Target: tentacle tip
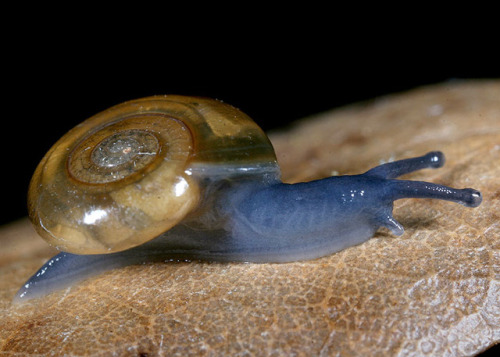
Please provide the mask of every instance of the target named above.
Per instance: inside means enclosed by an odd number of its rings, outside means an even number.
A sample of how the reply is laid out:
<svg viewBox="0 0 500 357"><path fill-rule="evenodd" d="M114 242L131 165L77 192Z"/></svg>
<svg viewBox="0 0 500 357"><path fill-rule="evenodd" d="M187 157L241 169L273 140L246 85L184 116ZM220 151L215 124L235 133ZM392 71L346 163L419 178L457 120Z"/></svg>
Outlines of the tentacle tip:
<svg viewBox="0 0 500 357"><path fill-rule="evenodd" d="M430 152L425 155L426 159L428 159L430 163L430 167L433 168L439 168L444 166L445 162L445 157L443 153L439 151L432 151L434 152Z"/></svg>
<svg viewBox="0 0 500 357"><path fill-rule="evenodd" d="M475 207L479 206L482 202L482 195L480 191L470 188L465 188L467 189L463 189L464 194L464 198L463 203L466 207Z"/></svg>

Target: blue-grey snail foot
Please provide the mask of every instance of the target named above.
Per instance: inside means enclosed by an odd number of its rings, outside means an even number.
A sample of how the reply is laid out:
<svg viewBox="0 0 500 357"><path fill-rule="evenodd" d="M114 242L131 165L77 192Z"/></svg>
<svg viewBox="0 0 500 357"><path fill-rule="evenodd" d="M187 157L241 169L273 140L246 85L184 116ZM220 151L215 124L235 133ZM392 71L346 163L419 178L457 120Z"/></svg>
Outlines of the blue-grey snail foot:
<svg viewBox="0 0 500 357"><path fill-rule="evenodd" d="M34 274L26 281L16 294L13 300L14 303L19 303L44 295L48 291L52 290L54 286L58 286L58 279L53 279L53 270L57 268L59 261L65 259L66 253L60 253L48 261Z"/></svg>
<svg viewBox="0 0 500 357"><path fill-rule="evenodd" d="M26 281L16 294L13 300L14 303L19 303L46 295L51 292L57 290L70 286L75 283L104 271L117 267L129 264L122 260L114 258L117 255L77 255L65 252L61 252L47 261L37 272Z"/></svg>
<svg viewBox="0 0 500 357"><path fill-rule="evenodd" d="M482 201L482 195L480 191L470 188L466 188L462 190L463 195L462 202L461 202L464 206L469 207L476 207L480 205Z"/></svg>

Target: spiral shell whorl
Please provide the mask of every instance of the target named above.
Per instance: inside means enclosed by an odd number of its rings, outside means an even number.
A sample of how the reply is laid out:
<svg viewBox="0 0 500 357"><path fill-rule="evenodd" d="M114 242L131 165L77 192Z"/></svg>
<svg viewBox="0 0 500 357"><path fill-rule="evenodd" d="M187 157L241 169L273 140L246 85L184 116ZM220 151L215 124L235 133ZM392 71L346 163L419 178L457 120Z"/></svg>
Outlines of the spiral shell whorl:
<svg viewBox="0 0 500 357"><path fill-rule="evenodd" d="M201 192L198 182L204 175L232 176L236 173L256 172L263 175L280 176L273 149L266 136L251 119L231 106L213 100L176 96L145 98L120 104L94 116L74 128L59 140L44 157L34 174L28 195L30 216L38 231L48 242L61 250L79 254L109 253L130 248L150 240L174 226L199 205Z"/></svg>
<svg viewBox="0 0 500 357"><path fill-rule="evenodd" d="M99 143L92 149L87 142L80 144L73 152L68 161L68 170L71 176L77 180L84 182L97 184L117 181L145 168L151 163L159 153L160 145L156 136L146 131L134 130L120 131L107 137ZM85 151L85 147L90 148Z"/></svg>

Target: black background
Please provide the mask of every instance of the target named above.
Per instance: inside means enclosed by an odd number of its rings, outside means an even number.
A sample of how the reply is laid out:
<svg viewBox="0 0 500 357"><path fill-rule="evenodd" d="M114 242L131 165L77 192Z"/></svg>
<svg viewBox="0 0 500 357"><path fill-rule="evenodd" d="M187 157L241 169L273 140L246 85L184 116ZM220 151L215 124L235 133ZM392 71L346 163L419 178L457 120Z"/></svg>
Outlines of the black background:
<svg viewBox="0 0 500 357"><path fill-rule="evenodd" d="M26 215L26 192L30 178L37 164L53 143L73 126L100 111L126 100L157 94L177 94L206 96L221 99L243 110L266 130L280 128L302 117L344 105L426 85L461 79L500 78L496 10L489 11L485 6L447 9L409 7L384 9L378 3L374 10L353 2L353 8L318 8L308 5L269 8L256 6L218 9L213 5L192 5L174 9L169 2L167 10L152 7L102 8L23 5L16 9L4 8L2 25L1 70L3 94L2 107L2 198L0 225Z"/></svg>

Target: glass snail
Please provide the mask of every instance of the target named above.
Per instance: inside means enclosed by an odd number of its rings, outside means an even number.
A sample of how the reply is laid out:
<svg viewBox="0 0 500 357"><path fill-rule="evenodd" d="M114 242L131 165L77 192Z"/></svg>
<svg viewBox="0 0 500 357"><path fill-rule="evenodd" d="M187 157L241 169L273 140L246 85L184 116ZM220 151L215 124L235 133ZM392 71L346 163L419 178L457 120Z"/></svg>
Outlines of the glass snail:
<svg viewBox="0 0 500 357"><path fill-rule="evenodd" d="M195 259L216 261L285 262L321 257L366 241L381 227L388 227L396 236L403 234L404 228L392 217L393 201L405 198L428 198L452 201L471 207L477 207L482 201L480 192L470 188L456 189L428 182L397 180L396 177L425 168L440 168L445 162L441 152L431 152L423 156L380 165L360 175L330 177L305 183L287 184L280 181L280 171L272 145L262 130L246 115L230 105L211 99L168 95L143 98L117 105L88 119L64 135L47 153L35 171L28 193L29 215L38 233L62 252L51 259L23 285L15 297L18 301L40 296L105 270L131 264L172 259Z"/></svg>

